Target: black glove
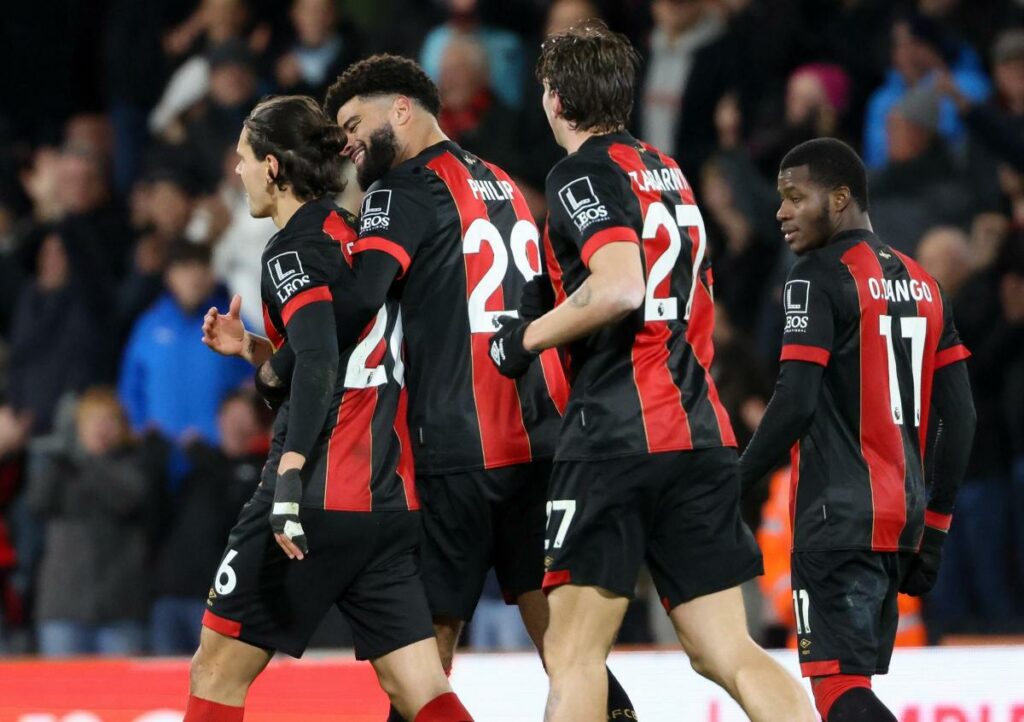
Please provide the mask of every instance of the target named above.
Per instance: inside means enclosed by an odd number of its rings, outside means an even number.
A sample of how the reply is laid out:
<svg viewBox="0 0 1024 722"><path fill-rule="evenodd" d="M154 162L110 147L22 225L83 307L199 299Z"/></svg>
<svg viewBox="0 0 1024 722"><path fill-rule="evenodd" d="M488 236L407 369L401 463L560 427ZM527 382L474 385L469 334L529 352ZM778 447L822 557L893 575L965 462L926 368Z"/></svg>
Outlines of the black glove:
<svg viewBox="0 0 1024 722"><path fill-rule="evenodd" d="M501 327L490 339L490 357L500 373L509 378L518 378L524 374L538 354L526 350L523 345L523 337L530 321L510 316L500 316L497 320Z"/></svg>
<svg viewBox="0 0 1024 722"><path fill-rule="evenodd" d="M530 321L542 316L555 307L555 295L549 275L545 273L534 277L526 283L521 293L518 311L520 318Z"/></svg>
<svg viewBox="0 0 1024 722"><path fill-rule="evenodd" d="M902 580L899 591L912 596L922 596L931 590L936 582L941 559L941 549L947 535L944 531L926 525L918 554L910 562Z"/></svg>
<svg viewBox="0 0 1024 722"><path fill-rule="evenodd" d="M308 553L308 546L306 537L299 518L299 512L302 493L302 482L299 469L290 469L277 476L273 507L270 516L270 522L274 533L283 535L293 542L304 554Z"/></svg>

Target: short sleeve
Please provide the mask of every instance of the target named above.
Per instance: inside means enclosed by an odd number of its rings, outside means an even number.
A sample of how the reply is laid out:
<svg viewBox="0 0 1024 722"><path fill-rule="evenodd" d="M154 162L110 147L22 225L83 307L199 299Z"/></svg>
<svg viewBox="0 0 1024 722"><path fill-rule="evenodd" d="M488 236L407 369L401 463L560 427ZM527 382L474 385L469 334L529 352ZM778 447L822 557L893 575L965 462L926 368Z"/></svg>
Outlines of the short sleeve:
<svg viewBox="0 0 1024 722"><path fill-rule="evenodd" d="M939 344L937 344L934 368L938 369L956 362L969 358L971 354L961 340L954 321L951 305L945 295L941 294L943 305L943 326Z"/></svg>
<svg viewBox="0 0 1024 722"><path fill-rule="evenodd" d="M549 175L546 185L550 228L558 235L572 240L579 250L582 261L586 267L595 252L608 243L625 241L639 244L639 237L635 225L639 218L636 208L636 202L624 180L623 174L613 167L590 160L569 157L558 164Z"/></svg>
<svg viewBox="0 0 1024 722"><path fill-rule="evenodd" d="M419 247L433 227L436 214L435 204L428 188L420 179L398 177L374 184L364 196L360 210L358 239L352 250L353 254L373 250L381 251L390 255L398 262L404 275Z"/></svg>
<svg viewBox="0 0 1024 722"><path fill-rule="evenodd" d="M785 315L785 325L781 357L781 361L799 360L827 366L832 351L835 325L835 309L826 275L813 258L801 258L792 268L783 291L783 308Z"/></svg>
<svg viewBox="0 0 1024 722"><path fill-rule="evenodd" d="M285 327L296 311L309 304L319 301L332 301L331 283L344 263L339 245L322 234L304 234L285 238L279 237L273 248L266 253L263 270L266 280L267 305L276 308Z"/></svg>

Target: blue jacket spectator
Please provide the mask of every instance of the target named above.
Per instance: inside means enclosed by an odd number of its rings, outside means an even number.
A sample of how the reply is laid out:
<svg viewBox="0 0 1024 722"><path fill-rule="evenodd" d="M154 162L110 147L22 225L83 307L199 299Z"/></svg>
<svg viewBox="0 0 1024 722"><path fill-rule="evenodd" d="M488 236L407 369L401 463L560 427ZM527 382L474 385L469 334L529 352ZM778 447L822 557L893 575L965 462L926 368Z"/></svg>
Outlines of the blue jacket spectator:
<svg viewBox="0 0 1024 722"><path fill-rule="evenodd" d="M991 85L983 70L980 58L972 48L945 36L934 22L919 16L914 16L909 19L895 22L892 32L892 66L888 72L885 83L871 95L866 112L864 134L864 160L869 169L878 169L885 165L889 157L887 141L887 119L896 104L915 86L933 84L939 71L948 69L961 93L972 101L979 102L985 100L991 92ZM965 137L965 129L952 100L946 98L941 105L939 129L940 136L954 145Z"/></svg>
<svg viewBox="0 0 1024 722"><path fill-rule="evenodd" d="M184 243L174 251L165 275L167 290L139 319L134 326L124 354L118 391L127 411L131 425L136 432L153 429L175 442L193 434L213 445L219 442L216 420L218 409L224 397L250 375L251 370L244 361L211 353L201 342L201 326L204 313L211 306L225 307L229 303L226 294L217 288L209 263L208 248Z"/></svg>

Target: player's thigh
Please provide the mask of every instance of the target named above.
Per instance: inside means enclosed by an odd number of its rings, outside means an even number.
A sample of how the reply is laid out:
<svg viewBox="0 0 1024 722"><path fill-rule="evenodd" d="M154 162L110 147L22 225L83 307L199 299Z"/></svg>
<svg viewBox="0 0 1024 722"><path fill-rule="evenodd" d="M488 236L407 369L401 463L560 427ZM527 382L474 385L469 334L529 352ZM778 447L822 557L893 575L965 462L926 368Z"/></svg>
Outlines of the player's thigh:
<svg viewBox="0 0 1024 722"><path fill-rule="evenodd" d="M421 579L417 546L419 521L417 512L396 511L392 512L372 512L378 524L378 540L371 557L337 601L338 607L349 622L352 629L356 658L362 660L374 660L409 645L429 639L436 658L437 651L430 611ZM436 661L439 668L441 663L439 657Z"/></svg>
<svg viewBox="0 0 1024 722"><path fill-rule="evenodd" d="M653 498L650 493L648 456L637 456L601 461L567 461L555 463L548 494L543 587L546 592L565 584L600 588L627 599L633 598L640 566L644 558L653 517Z"/></svg>
<svg viewBox="0 0 1024 722"><path fill-rule="evenodd" d="M258 647L283 651L300 657L321 619L365 561L366 539L374 533L366 522L366 514L303 509L301 515L311 552L301 561L288 559L274 539L269 523L270 501L255 498L244 507L237 523L230 533L226 548L209 593L202 625L223 635Z"/></svg>
<svg viewBox="0 0 1024 722"><path fill-rule="evenodd" d="M190 684L194 693L216 685L225 683L244 686L250 684L263 670L273 656L273 651L244 642L236 638L226 636L207 627L201 629L199 646L193 658L190 671Z"/></svg>
<svg viewBox="0 0 1024 722"><path fill-rule="evenodd" d="M878 665L882 659L887 667L895 632L896 599L895 590L899 580L891 572L887 562L894 554L873 552L866 550L794 551L791 572L799 658L803 676L823 676L833 674L871 675L886 671Z"/></svg>
<svg viewBox="0 0 1024 722"><path fill-rule="evenodd" d="M748 634L743 599L741 589L737 586L701 596L674 606L668 614L682 646L695 668L705 674L723 673L731 664L738 664L747 648L753 643Z"/></svg>
<svg viewBox="0 0 1024 722"><path fill-rule="evenodd" d="M501 496L493 505L494 512L493 535L495 573L506 604L516 604L521 595L541 589L544 571L544 543L548 484L551 474L551 464L547 461L502 468L503 475L493 477L500 487L495 489Z"/></svg>
<svg viewBox="0 0 1024 722"><path fill-rule="evenodd" d="M434 616L469 621L481 593L486 575L493 563L492 529L493 525L491 504L482 477L484 470L464 473L420 476L416 481L421 507L421 540L422 580Z"/></svg>
<svg viewBox="0 0 1024 722"><path fill-rule="evenodd" d="M739 507L740 491L736 468L735 449L720 447L708 449L652 455L653 472L660 481L654 528L651 537L647 562L664 607L668 610L702 596L730 589L764 572L761 553L752 534L742 520Z"/></svg>
<svg viewBox="0 0 1024 722"><path fill-rule="evenodd" d="M544 639L544 660L555 668L576 662L602 660L606 658L611 649L629 603L627 598L602 588L591 586L563 585L553 590L549 595L550 620Z"/></svg>

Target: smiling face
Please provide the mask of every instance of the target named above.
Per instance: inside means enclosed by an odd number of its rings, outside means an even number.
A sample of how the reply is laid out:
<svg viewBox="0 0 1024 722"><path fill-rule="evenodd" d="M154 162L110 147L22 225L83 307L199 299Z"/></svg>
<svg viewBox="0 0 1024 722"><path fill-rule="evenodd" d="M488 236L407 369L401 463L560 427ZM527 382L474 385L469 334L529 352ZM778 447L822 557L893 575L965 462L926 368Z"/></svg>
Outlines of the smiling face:
<svg viewBox="0 0 1024 722"><path fill-rule="evenodd" d="M272 187L272 165L270 157L262 160L257 159L248 139L248 130L243 128L236 147L236 151L239 159L234 171L240 178L247 196L250 214L257 219L271 216L273 206Z"/></svg>
<svg viewBox="0 0 1024 722"><path fill-rule="evenodd" d="M361 188L365 190L394 166L398 151L398 145L392 120L392 112L399 98L395 96L381 96L377 97L355 96L339 108L336 119L338 124L345 133L347 143L343 153L351 159L357 171L357 180Z"/></svg>
<svg viewBox="0 0 1024 722"><path fill-rule="evenodd" d="M780 224L786 243L793 252L800 255L825 245L832 234L834 225L830 212L830 191L812 180L808 166L804 165L782 169L778 177L778 190L781 201L776 217Z"/></svg>

